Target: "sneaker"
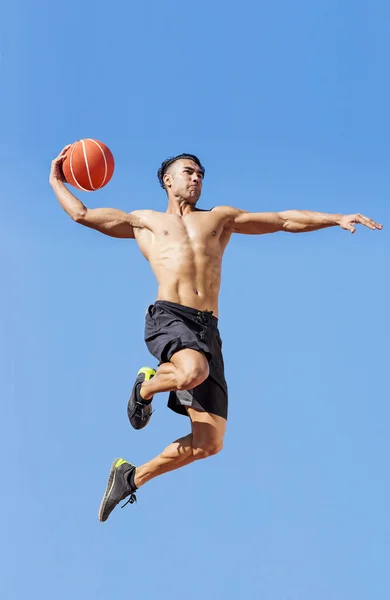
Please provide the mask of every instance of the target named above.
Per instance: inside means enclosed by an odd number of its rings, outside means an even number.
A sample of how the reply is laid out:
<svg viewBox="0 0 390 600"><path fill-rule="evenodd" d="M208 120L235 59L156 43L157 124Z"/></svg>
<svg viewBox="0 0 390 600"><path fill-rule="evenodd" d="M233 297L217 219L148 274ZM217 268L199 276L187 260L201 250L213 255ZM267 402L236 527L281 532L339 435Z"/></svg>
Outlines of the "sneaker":
<svg viewBox="0 0 390 600"><path fill-rule="evenodd" d="M130 423L134 429L139 430L145 427L148 423L151 417L153 411L151 405L153 397L148 400L144 400L141 396L140 391L143 382L151 379L156 374L155 370L147 367L143 367L139 371L130 397L128 401L127 412Z"/></svg>
<svg viewBox="0 0 390 600"><path fill-rule="evenodd" d="M98 518L102 522L106 521L113 510L120 502L128 496L130 496L128 502L126 502L124 506L128 503L133 504L136 500L135 492L137 488L129 483L129 475L130 476L135 473L136 467L128 462L121 458L117 458L112 464L107 485L99 510ZM134 477L130 479L133 482Z"/></svg>

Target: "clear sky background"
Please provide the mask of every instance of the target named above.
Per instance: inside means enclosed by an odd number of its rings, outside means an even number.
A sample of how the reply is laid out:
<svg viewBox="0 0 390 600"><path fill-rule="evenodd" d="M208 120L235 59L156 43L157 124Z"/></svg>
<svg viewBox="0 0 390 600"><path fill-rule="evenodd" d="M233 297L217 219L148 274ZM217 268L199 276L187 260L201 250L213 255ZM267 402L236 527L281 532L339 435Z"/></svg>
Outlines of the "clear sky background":
<svg viewBox="0 0 390 600"><path fill-rule="evenodd" d="M388 600L390 596L389 375L390 145L389 104L390 4L384 0L313 0L161 2L12 0L0 7L1 323L0 360L2 511L0 597L9 600L102 600L125 597L200 600ZM140 433L129 428L125 405L139 366L154 365L143 342L144 312L157 293L153 275L133 241L115 240L74 224L60 208L48 183L50 161L67 142L90 136L106 142L117 159L114 179L102 192L79 194L86 205L165 210L166 199L155 174L163 158L182 152L198 153L207 170L201 207L229 204L253 211L297 208L346 213L361 212L384 224L382 233L359 229L354 236L337 228L304 235L234 236L224 261L220 322L230 394L230 419L223 453L152 482L138 492L138 505L116 510L104 525L96 517L112 460L118 455L138 464L160 452L166 444L189 431L189 421L167 410L165 396L156 399L152 422Z"/></svg>

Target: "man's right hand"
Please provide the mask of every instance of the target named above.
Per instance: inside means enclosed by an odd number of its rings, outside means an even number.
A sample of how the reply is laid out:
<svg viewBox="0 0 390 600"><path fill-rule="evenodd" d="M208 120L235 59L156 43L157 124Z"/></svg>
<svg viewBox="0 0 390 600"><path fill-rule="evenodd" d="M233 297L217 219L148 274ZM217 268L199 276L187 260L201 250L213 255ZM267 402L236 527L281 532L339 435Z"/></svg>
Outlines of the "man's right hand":
<svg viewBox="0 0 390 600"><path fill-rule="evenodd" d="M66 156L67 151L71 147L71 143L70 145L65 146L58 156L52 161L51 166L50 175L49 180L51 185L52 184L57 181L66 182L65 178L62 171L62 164Z"/></svg>

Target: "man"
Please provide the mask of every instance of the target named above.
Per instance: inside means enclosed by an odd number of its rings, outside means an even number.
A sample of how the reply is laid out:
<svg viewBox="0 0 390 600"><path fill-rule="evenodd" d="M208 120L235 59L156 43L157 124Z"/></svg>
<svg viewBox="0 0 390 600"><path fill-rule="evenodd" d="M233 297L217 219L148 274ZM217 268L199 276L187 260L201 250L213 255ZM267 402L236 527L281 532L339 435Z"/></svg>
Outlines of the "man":
<svg viewBox="0 0 390 600"><path fill-rule="evenodd" d="M113 237L135 239L142 253L150 263L158 283L157 301L146 312L145 340L149 350L160 362L157 371L144 367L139 371L128 404L129 421L135 429L142 429L148 422L152 413L151 401L156 393L169 392L168 406L174 411L189 416L191 423L191 433L171 444L158 456L141 466L136 467L123 459L114 460L99 511L99 519L104 522L116 506L126 497L131 504L135 499L135 491L152 478L218 453L222 449L228 411L228 394L221 348L222 344L218 329L218 301L220 286L222 257L232 234L263 234L283 231L295 233L313 231L337 225L351 233L355 233L355 224L359 223L373 230L382 229L381 225L359 214L347 216L295 210L269 213L251 213L228 206L218 206L208 211L195 208L201 194L205 170L196 156L185 154L164 161L158 172L159 182L168 195L168 207L165 213L149 210L137 210L130 213L110 208L88 209L65 186L61 168L67 146L52 163L50 182L61 206L74 221Z"/></svg>

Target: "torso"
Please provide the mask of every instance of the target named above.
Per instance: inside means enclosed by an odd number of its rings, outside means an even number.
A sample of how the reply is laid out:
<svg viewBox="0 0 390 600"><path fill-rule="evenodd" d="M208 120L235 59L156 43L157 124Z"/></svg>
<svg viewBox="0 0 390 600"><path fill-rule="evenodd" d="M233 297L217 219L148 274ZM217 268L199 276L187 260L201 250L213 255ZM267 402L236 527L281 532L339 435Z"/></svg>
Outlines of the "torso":
<svg viewBox="0 0 390 600"><path fill-rule="evenodd" d="M158 300L170 301L195 308L202 311L211 311L218 317L218 301L221 278L222 257L231 235L230 221L232 215L223 207L218 207L210 211L194 211L184 216L154 211L134 211L140 217L144 225L143 229L135 228L134 235L143 255L150 263L158 283Z"/></svg>

